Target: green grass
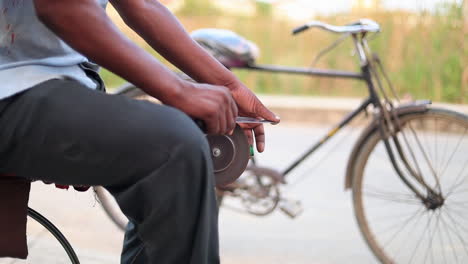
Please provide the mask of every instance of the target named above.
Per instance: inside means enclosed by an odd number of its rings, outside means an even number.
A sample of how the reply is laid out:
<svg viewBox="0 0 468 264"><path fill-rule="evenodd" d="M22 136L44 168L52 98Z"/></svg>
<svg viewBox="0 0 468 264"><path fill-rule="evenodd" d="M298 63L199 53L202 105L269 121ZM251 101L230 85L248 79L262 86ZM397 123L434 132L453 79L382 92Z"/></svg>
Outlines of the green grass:
<svg viewBox="0 0 468 264"><path fill-rule="evenodd" d="M464 30L460 7L443 6L437 14L416 14L401 12L380 12L360 14L343 14L316 18L334 24L345 24L363 17L371 18L381 25L382 31L371 43L371 48L379 54L399 95L410 94L416 99L424 98L455 103L468 103L467 84L463 82L462 77L467 61L466 34ZM297 25L283 21L275 20L268 15L268 10L263 10L262 16L250 17L215 16L211 8L204 13L188 12L189 9L183 9L179 17L188 31L206 27L218 27L232 30L257 44L262 52L258 63L308 67L320 50L336 39L336 35L314 29L294 37L289 32ZM358 97L366 95L367 90L362 82L324 78L314 78L295 75L263 73L236 69L235 74L249 87L259 93L332 96L345 96ZM352 56L353 46L352 41L348 40L319 61L316 67L356 71L359 67L356 56ZM108 86L113 87L120 85L124 81L103 69L102 74ZM146 49L154 54L148 46L140 44Z"/></svg>

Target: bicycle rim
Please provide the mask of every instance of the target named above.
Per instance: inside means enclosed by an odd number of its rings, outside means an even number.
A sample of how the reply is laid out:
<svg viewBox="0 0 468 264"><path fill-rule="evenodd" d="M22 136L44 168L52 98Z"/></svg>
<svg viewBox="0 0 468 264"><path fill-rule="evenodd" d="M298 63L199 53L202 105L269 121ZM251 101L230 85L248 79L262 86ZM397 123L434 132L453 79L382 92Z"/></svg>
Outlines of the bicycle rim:
<svg viewBox="0 0 468 264"><path fill-rule="evenodd" d="M353 200L356 217L361 231L367 243L377 258L383 263L468 263L468 121L468 117L454 112L438 109L431 109L423 113L411 113L401 117L402 130L397 136L403 147L403 151L410 165L430 187L442 193L443 203L438 202L436 206L424 203L399 178L390 162L379 132L375 130L363 144L356 160L353 182ZM423 194L429 194L415 179L410 178L411 183L415 184ZM403 161L399 160L398 164L404 169Z"/></svg>

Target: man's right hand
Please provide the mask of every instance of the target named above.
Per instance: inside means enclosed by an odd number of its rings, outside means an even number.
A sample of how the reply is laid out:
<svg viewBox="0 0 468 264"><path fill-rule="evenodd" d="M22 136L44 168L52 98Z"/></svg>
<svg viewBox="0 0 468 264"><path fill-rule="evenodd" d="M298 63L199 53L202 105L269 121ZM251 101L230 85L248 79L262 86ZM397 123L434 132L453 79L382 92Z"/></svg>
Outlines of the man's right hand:
<svg viewBox="0 0 468 264"><path fill-rule="evenodd" d="M166 99L165 103L179 109L195 119L203 120L208 134L227 134L235 128L236 123L235 123L238 112L237 106L228 88L221 86L197 83L189 82L185 82L183 90L182 88L178 94Z"/></svg>

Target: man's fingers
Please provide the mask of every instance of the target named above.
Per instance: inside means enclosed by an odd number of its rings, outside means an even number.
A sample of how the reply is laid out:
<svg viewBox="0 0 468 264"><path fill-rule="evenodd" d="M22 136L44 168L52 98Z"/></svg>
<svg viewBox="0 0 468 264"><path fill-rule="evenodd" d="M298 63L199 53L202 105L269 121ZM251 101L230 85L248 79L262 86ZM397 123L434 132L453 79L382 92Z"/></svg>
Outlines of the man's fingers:
<svg viewBox="0 0 468 264"><path fill-rule="evenodd" d="M220 91L222 92L221 94L223 98L222 103L217 110L219 114L223 116L225 122L221 125L221 129L220 134L226 134L228 133L235 128L236 122L235 124L235 119L237 116L237 106L231 94L227 89L228 88L221 87Z"/></svg>
<svg viewBox="0 0 468 264"><path fill-rule="evenodd" d="M226 119L228 118L226 115L222 114L220 114L218 118L219 126L219 130L215 132L217 133L215 134L223 134L227 133L227 127L228 123L226 122L230 121Z"/></svg>
<svg viewBox="0 0 468 264"><path fill-rule="evenodd" d="M257 105L255 108L255 114L266 120L273 121L276 123L278 123L280 122L280 118L268 109L259 101L257 101Z"/></svg>
<svg viewBox="0 0 468 264"><path fill-rule="evenodd" d="M208 118L204 120L207 129L206 133L209 134L218 134L218 132L220 129L220 120L216 117L212 118Z"/></svg>
<svg viewBox="0 0 468 264"><path fill-rule="evenodd" d="M236 125L237 109L237 107L234 100L231 97L229 108L228 106L227 116L229 119L228 125L227 128L227 133L228 133L234 130Z"/></svg>
<svg viewBox="0 0 468 264"><path fill-rule="evenodd" d="M210 134L218 134L219 128L219 122L215 121L208 122L209 125L207 125L207 133Z"/></svg>
<svg viewBox="0 0 468 264"><path fill-rule="evenodd" d="M245 129L243 129L245 136L246 134L247 140L249 145L253 145L254 142L253 137L253 133L251 129L249 128Z"/></svg>
<svg viewBox="0 0 468 264"><path fill-rule="evenodd" d="M263 124L258 126L257 126L252 130L254 130L256 145L258 152L263 152L265 148L265 135L264 128Z"/></svg>
<svg viewBox="0 0 468 264"><path fill-rule="evenodd" d="M231 107L232 115L234 119L238 116L238 107L234 99L234 98L231 97L231 101L230 99L231 105L230 105Z"/></svg>

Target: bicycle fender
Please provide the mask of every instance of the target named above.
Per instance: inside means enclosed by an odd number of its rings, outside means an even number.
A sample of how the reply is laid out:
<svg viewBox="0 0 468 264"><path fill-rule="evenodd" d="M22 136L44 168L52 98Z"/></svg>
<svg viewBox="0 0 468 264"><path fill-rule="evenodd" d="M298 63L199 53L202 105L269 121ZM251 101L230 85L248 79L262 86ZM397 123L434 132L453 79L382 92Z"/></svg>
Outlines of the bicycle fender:
<svg viewBox="0 0 468 264"><path fill-rule="evenodd" d="M354 146L348 160L345 176L345 182L344 186L345 190L349 190L352 186L354 174L353 174L355 167L355 163L357 156L361 150L361 146L370 135L375 132L378 128L378 118L374 117L370 124L366 127L359 137ZM411 113L421 113L427 111L431 102L426 100L421 101L417 101L402 105L394 109L398 117L401 117Z"/></svg>

